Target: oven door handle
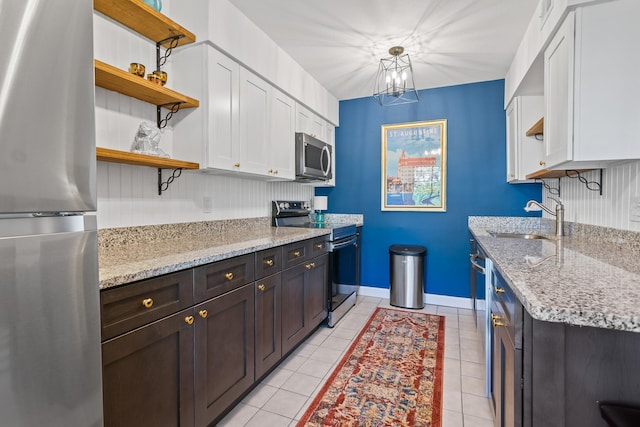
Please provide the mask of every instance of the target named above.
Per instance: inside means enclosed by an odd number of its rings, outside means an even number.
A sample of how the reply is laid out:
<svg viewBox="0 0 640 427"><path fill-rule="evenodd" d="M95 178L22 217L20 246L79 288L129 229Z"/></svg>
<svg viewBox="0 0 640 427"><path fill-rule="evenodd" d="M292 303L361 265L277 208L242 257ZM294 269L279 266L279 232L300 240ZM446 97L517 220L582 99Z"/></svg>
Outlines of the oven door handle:
<svg viewBox="0 0 640 427"><path fill-rule="evenodd" d="M470 262L473 268L478 271L482 274L487 274L485 273L485 269L483 266L476 262L476 259L480 256L477 254L470 254Z"/></svg>
<svg viewBox="0 0 640 427"><path fill-rule="evenodd" d="M340 241L336 243L330 242L328 244L328 251L331 252L350 246L355 245L357 241L357 237L358 236L354 235L346 241Z"/></svg>

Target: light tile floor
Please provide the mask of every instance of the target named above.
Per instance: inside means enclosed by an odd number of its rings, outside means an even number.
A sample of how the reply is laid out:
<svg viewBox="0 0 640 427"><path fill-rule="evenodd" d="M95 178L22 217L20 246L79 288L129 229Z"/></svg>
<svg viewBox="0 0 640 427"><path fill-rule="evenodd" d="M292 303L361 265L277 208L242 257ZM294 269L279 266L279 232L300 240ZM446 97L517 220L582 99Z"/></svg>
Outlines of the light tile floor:
<svg viewBox="0 0 640 427"><path fill-rule="evenodd" d="M377 307L390 307L388 299L359 296L355 307L333 328L322 326L293 352L225 417L218 425L228 427L280 427L295 426L348 347ZM443 427L493 427L493 418L489 400L484 395L484 358L481 328L476 329L472 310L430 305L425 305L423 312L445 316L445 353L443 395Z"/></svg>

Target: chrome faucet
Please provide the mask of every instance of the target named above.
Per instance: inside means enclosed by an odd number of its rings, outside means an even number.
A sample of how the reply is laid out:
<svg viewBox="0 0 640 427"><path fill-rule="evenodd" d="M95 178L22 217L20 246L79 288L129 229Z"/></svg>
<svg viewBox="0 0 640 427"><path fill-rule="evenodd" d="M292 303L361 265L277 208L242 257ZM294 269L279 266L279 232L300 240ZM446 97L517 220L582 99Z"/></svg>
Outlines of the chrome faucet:
<svg viewBox="0 0 640 427"><path fill-rule="evenodd" d="M555 213L546 207L539 202L532 200L528 201L524 209L524 210L528 212L533 211L538 211L543 210L551 215L555 216L556 222L556 228L555 235L558 239L564 236L563 223L564 225L564 206L561 199L549 196L549 198L556 202Z"/></svg>

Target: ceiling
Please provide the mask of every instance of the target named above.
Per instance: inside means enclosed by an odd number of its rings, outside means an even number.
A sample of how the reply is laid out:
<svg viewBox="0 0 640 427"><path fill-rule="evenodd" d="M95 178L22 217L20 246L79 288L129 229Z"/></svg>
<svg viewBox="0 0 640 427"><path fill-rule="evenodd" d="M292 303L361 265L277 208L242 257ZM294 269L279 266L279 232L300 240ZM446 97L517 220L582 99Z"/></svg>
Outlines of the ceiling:
<svg viewBox="0 0 640 427"><path fill-rule="evenodd" d="M446 86L504 78L539 0L252 0L229 0L336 97L341 100L370 96L373 92L374 82L380 58L389 56L388 49L399 44L411 58L417 89Z"/></svg>

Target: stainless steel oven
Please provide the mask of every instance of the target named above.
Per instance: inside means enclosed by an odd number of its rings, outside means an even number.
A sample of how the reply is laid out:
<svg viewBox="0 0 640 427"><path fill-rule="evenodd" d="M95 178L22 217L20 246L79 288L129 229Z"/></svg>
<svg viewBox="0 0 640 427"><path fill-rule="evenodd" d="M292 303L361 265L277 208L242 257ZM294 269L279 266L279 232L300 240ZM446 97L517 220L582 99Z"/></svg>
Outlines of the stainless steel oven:
<svg viewBox="0 0 640 427"><path fill-rule="evenodd" d="M326 244L326 248L330 255L329 260L331 280L331 285L328 290L328 315L327 322L329 327L333 327L356 303L356 297L360 282L360 230L352 224L315 223L310 221L311 212L308 202L300 201L273 201L272 206L273 225L281 227L325 228L330 230Z"/></svg>

